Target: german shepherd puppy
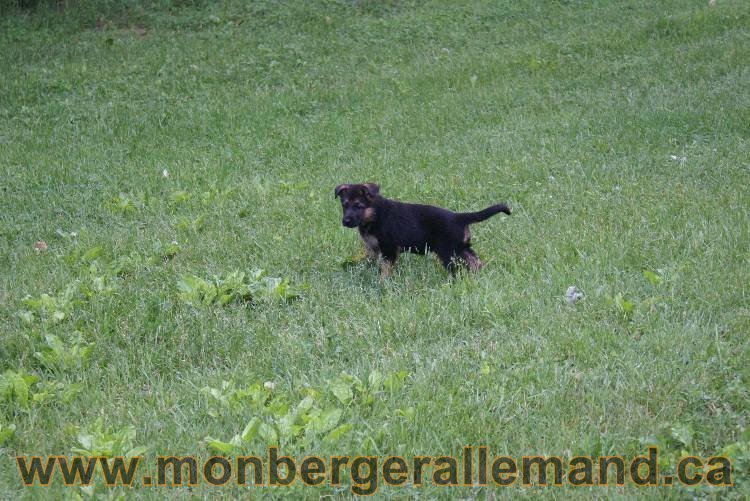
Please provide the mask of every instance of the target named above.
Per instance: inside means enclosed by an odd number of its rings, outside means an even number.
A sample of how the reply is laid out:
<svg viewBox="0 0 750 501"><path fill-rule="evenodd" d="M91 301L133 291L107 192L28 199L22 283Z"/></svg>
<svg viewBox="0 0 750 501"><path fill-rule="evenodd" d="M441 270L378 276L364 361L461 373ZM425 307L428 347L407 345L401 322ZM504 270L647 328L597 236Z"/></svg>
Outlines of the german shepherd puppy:
<svg viewBox="0 0 750 501"><path fill-rule="evenodd" d="M455 259L461 260L472 271L478 271L483 264L471 248L469 225L483 221L500 212L512 214L506 204L496 204L478 212L456 213L435 206L405 203L380 197L378 184L368 183L364 184L342 184L335 187L335 196L340 198L343 211L342 224L346 227L357 228L364 243L366 255L370 258L382 257L381 276L389 276L400 252L405 251L421 254L431 251L437 254L442 264L451 274L455 273Z"/></svg>

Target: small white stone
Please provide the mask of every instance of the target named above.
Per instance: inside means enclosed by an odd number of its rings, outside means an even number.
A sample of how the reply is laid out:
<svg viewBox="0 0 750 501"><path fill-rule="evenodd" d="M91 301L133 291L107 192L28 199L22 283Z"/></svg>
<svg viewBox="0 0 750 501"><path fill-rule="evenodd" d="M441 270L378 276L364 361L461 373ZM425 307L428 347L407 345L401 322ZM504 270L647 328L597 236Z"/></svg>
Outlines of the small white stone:
<svg viewBox="0 0 750 501"><path fill-rule="evenodd" d="M579 291L575 285L570 285L567 289L565 296L565 298L568 304L573 304L579 300L583 298L583 293Z"/></svg>
<svg viewBox="0 0 750 501"><path fill-rule="evenodd" d="M167 178L169 177L169 173L167 169L163 169L162 173L162 177Z"/></svg>
<svg viewBox="0 0 750 501"><path fill-rule="evenodd" d="M273 391L275 388L275 383L271 381L266 381L264 384L264 388L269 389L267 390Z"/></svg>

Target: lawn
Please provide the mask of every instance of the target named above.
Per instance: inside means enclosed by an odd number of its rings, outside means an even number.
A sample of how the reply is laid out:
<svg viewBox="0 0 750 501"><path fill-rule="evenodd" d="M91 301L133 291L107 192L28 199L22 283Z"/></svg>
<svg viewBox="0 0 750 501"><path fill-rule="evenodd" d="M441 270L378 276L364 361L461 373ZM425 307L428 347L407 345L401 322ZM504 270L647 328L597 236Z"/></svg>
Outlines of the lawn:
<svg viewBox="0 0 750 501"><path fill-rule="evenodd" d="M123 495L149 499L169 495L351 496L352 480L345 475L340 486L243 487L225 486L107 488L100 479L90 486L22 487L14 456L143 454L140 473L152 473L158 455L262 455L275 443L285 455L456 456L468 445L487 446L491 456L637 456L657 444L661 471L673 472L680 457L725 455L732 460L732 487L525 487L495 487L379 486L378 497L506 498L750 496L750 6L745 0L682 0L434 1L360 0L180 2L97 2L0 8L0 491L3 498ZM471 212L503 200L514 211L473 226L472 241L485 266L479 273L448 277L435 258L401 256L392 277L380 280L376 264L366 262L356 232L343 227L333 186L347 182L378 182L384 196ZM564 295L573 284L584 296L570 305Z"/></svg>

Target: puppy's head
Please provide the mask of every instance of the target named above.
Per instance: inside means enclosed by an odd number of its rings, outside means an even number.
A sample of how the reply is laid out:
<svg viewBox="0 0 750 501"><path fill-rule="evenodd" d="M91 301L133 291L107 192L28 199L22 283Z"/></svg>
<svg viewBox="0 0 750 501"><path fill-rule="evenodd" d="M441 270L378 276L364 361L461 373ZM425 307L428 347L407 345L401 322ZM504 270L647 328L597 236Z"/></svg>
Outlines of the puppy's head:
<svg viewBox="0 0 750 501"><path fill-rule="evenodd" d="M375 200L379 195L379 188L378 184L368 183L366 184L344 184L336 186L335 191L335 197L339 197L341 201L343 213L342 224L347 227L352 228L373 222L375 217L375 208L372 206Z"/></svg>

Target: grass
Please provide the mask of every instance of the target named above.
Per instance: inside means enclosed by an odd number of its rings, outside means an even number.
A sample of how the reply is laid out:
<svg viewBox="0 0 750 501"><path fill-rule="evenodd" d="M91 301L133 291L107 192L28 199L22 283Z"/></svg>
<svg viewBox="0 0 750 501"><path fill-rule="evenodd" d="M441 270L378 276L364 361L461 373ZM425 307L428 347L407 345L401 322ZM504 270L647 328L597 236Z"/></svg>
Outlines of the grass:
<svg viewBox="0 0 750 501"><path fill-rule="evenodd" d="M487 445L493 455L638 455L657 442L667 471L681 454L733 456L733 487L725 488L497 488L382 487L378 496L546 497L721 496L739 499L750 495L750 340L750 67L750 5L741 0L696 1L412 2L359 1L130 3L6 8L0 22L0 352L1 370L37 377L24 404L23 391L6 393L0 405L3 429L16 426L1 446L0 487L3 497L108 494L107 488L21 487L13 456L67 454L83 447L79 436L134 431L118 451L146 445L149 465L157 454L210 456L205 437L227 442L258 415L272 428L285 410L312 396L318 411L341 411L333 438L327 426L281 438L282 451L299 458L307 454L460 455L462 445ZM449 279L434 259L402 256L392 278L380 281L375 267L355 259L362 252L355 232L343 228L332 188L338 183L378 181L385 196L470 211L505 200L515 213L474 226L473 241L486 266L479 274ZM227 305L184 302L178 283L185 276L208 280L257 269L288 280L300 299L261 298L246 304L237 293ZM262 495L350 495L348 480L342 487L263 489ZM148 499L188 491L143 488L111 491ZM189 491L200 497L257 492L201 485ZM267 409L240 391L247 388L275 396L280 409ZM267 429L238 450L262 454L270 438ZM585 293L572 307L562 298L571 283ZM391 383L367 390L373 371ZM363 388L340 376L343 372L361 379Z"/></svg>

